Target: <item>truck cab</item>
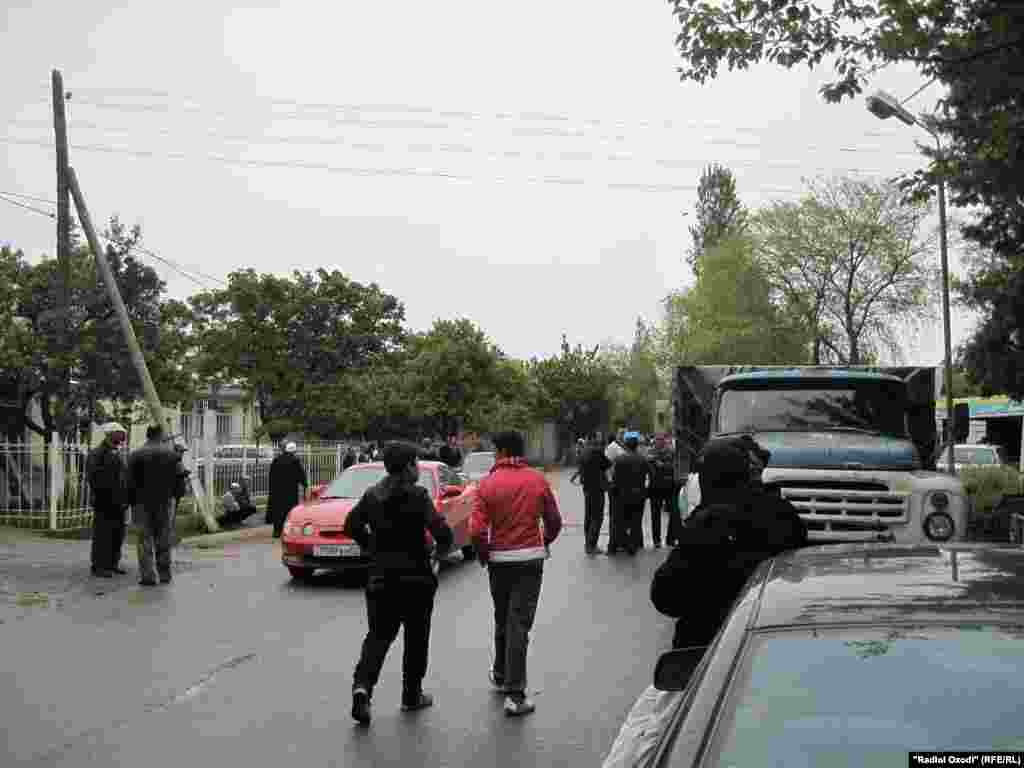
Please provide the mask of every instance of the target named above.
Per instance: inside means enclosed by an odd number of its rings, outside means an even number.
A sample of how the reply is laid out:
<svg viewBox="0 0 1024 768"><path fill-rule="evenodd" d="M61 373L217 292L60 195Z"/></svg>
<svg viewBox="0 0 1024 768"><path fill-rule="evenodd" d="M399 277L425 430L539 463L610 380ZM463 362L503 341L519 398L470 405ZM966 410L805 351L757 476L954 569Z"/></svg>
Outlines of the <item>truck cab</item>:
<svg viewBox="0 0 1024 768"><path fill-rule="evenodd" d="M814 543L865 541L910 543L964 540L970 503L960 480L935 471L936 434L934 368L870 369L866 368L688 367L677 370L676 387L677 469L685 479L683 515L688 516L700 501L700 486L691 462L707 439L748 434L772 454L762 477L765 486L790 501L802 515Z"/></svg>

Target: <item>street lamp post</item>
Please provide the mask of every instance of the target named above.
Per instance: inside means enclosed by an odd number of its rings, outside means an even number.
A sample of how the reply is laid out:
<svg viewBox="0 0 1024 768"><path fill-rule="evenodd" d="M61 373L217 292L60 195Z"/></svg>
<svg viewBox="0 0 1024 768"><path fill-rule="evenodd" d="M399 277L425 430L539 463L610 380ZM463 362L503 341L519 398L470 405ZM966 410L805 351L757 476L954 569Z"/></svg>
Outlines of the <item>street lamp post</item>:
<svg viewBox="0 0 1024 768"><path fill-rule="evenodd" d="M935 140L940 160L940 167L936 185L939 205L940 247L944 344L944 373L946 405L945 438L947 442L947 472L955 475L953 416L954 418L951 336L947 227L945 189L945 172L941 165L943 152L939 135L931 119L923 115L917 119L889 94L883 91L878 91L866 100L867 109L880 120L895 117L907 125L917 125L927 131Z"/></svg>

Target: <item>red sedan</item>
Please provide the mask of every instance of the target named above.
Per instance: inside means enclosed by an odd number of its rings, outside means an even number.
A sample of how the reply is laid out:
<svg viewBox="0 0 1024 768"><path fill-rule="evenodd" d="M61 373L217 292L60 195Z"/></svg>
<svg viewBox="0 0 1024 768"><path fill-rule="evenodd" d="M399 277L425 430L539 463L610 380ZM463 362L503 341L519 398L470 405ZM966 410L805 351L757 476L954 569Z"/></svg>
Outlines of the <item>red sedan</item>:
<svg viewBox="0 0 1024 768"><path fill-rule="evenodd" d="M314 499L292 509L286 520L282 537L282 562L295 579L306 580L319 570L338 572L365 571L369 564L369 558L354 541L344 535L343 528L346 517L365 491L382 480L387 474L382 462L353 465L341 473L329 484L313 490ZM471 513L471 491L459 474L440 461L419 461L419 484L427 489L437 508L453 531L454 537L453 551L460 548L466 557L473 556L469 539L469 520ZM430 536L427 532L425 546L430 544ZM435 560L435 569L440 565Z"/></svg>

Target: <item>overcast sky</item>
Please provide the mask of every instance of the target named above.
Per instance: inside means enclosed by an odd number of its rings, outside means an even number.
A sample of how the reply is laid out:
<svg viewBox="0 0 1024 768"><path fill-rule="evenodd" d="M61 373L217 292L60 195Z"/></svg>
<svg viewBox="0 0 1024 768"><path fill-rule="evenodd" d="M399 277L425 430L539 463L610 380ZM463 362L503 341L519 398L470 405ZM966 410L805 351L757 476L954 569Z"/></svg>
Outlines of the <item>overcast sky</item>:
<svg viewBox="0 0 1024 768"><path fill-rule="evenodd" d="M679 83L674 38L678 31L667 2L526 1L504 6L461 0L427 3L307 2L230 4L221 0L131 3L129 9L91 0L69 2L6 0L0 40L6 63L0 74L0 192L56 198L49 71L61 68L68 92L71 158L96 223L115 215L142 226L145 245L192 276L150 259L173 295L182 298L242 267L283 274L292 269L335 268L362 282L375 281L404 301L409 326L424 330L437 318L468 315L510 355L523 358L557 353L563 331L572 344L631 339L637 314L654 320L666 292L693 280L682 259L690 239L682 212L693 210L701 167L715 161L734 169L742 199L750 207L799 196L802 177L833 173L886 177L924 164L914 145L927 135L892 120L882 123L867 112L862 99L828 106L817 93L828 72L763 68L723 76L704 87ZM36 256L55 251L55 224L44 216L0 202L0 239ZM871 83L904 99L923 84L912 69L883 72ZM911 363L941 360L941 325L907 344ZM929 110L940 94L934 85L907 106ZM970 330L965 316L953 307L954 345Z"/></svg>

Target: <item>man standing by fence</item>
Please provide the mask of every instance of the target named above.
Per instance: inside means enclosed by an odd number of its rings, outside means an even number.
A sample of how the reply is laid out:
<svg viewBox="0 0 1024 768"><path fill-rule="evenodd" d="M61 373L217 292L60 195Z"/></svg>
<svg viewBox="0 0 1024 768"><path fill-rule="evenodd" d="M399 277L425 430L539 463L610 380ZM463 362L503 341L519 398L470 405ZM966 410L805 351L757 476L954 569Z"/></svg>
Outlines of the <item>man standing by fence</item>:
<svg viewBox="0 0 1024 768"><path fill-rule="evenodd" d="M91 553L91 569L94 576L110 579L114 573L125 574L125 570L120 567L120 561L126 528L125 467L120 451L127 437L126 429L114 421L101 427L104 436L100 444L89 453L86 466L87 478L92 492L93 526Z"/></svg>
<svg viewBox="0 0 1024 768"><path fill-rule="evenodd" d="M165 443L163 427L152 424L146 431L146 443L130 455L128 462L128 483L133 505L133 522L138 528L138 551L140 583L144 586L155 586L157 574L161 583L170 583L172 579L171 566L171 546L173 531L172 501L178 483L180 460L180 454ZM154 573L154 555L156 568Z"/></svg>

